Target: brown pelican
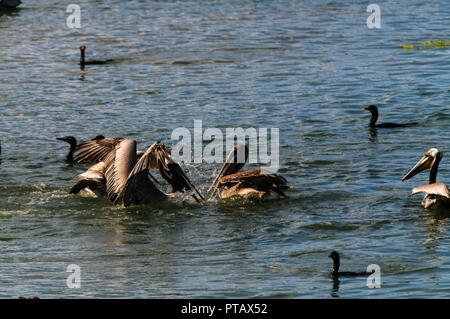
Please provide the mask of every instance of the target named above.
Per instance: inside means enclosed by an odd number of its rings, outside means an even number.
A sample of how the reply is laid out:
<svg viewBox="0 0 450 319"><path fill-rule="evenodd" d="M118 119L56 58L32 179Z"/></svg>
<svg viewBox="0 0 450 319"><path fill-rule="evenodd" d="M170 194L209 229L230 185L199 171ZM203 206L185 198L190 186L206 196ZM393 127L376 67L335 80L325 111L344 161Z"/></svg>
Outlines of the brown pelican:
<svg viewBox="0 0 450 319"><path fill-rule="evenodd" d="M85 172L77 176L77 184L72 187L69 194L77 194L83 189L87 191L91 196L96 197L102 197L106 196L106 179L105 177L106 167L105 163L102 161L92 166Z"/></svg>
<svg viewBox="0 0 450 319"><path fill-rule="evenodd" d="M21 1L19 0L0 0L0 10L10 10L14 9L21 4Z"/></svg>
<svg viewBox="0 0 450 319"><path fill-rule="evenodd" d="M83 67L86 65L101 65L109 63L115 61L111 59L105 60L99 60L85 61L85 54L86 46L80 46L80 54L81 52L80 61L80 66Z"/></svg>
<svg viewBox="0 0 450 319"><path fill-rule="evenodd" d="M409 172L402 178L402 182L414 176L420 172L430 168L429 184L413 188L412 193L413 195L419 193L426 193L422 203L423 208L437 208L450 207L450 197L449 190L445 184L436 182L439 164L443 156L442 152L435 148L430 148L425 154Z"/></svg>
<svg viewBox="0 0 450 319"><path fill-rule="evenodd" d="M105 178L106 186L106 193L108 197L115 205L122 204L126 207L131 205L146 204L168 200L175 192L196 191L191 196L199 202L197 195L204 200L203 196L199 193L195 187L190 181L181 168L171 157L170 150L162 143L158 141L150 146L142 155L139 160L136 148L136 141L132 139L124 138L115 140L114 148L111 149L110 141L105 146L105 140L89 141L90 146L86 151L84 156L99 162L99 168L94 172L97 177L94 182L96 187L103 182L101 174ZM150 173L149 169L158 169L160 173L172 187L171 192L167 194L160 191L149 178L157 182L155 178ZM82 190L83 186L90 186L93 180L88 177L81 176L78 183L74 186L76 191Z"/></svg>
<svg viewBox="0 0 450 319"><path fill-rule="evenodd" d="M238 145L232 149L226 161L208 191L209 194L212 190L211 199L219 188L219 196L223 199L234 197L240 197L246 199L263 199L275 197L286 197L283 191L289 189L286 179L279 175L267 172L257 169L238 172L245 164L248 158L248 145Z"/></svg>
<svg viewBox="0 0 450 319"><path fill-rule="evenodd" d="M375 272L375 270L371 272L363 271L365 272L339 272L340 262L340 257L338 252L334 251L332 251L328 257L330 257L333 261L333 268L331 274L332 277L346 276L351 277L360 276L364 276L369 275Z"/></svg>
<svg viewBox="0 0 450 319"><path fill-rule="evenodd" d="M371 105L365 108L365 109L370 111L371 113L371 118L369 123L369 127L374 128L390 128L405 127L417 125L419 123L413 122L415 123L407 123L403 124L395 123L386 123L376 124L379 115L377 107L375 105Z"/></svg>
<svg viewBox="0 0 450 319"><path fill-rule="evenodd" d="M69 163L73 163L77 162L78 163L82 163L77 161L76 161L73 156L75 152L79 151L80 149L78 145L77 146L77 141L75 137L71 136L64 136L66 137L57 138L57 140L60 140L66 142L70 144L70 148L65 160ZM92 140L97 140L104 139L104 135L98 135ZM79 145L84 145L84 143L83 143ZM90 161L88 161L83 162L86 163Z"/></svg>

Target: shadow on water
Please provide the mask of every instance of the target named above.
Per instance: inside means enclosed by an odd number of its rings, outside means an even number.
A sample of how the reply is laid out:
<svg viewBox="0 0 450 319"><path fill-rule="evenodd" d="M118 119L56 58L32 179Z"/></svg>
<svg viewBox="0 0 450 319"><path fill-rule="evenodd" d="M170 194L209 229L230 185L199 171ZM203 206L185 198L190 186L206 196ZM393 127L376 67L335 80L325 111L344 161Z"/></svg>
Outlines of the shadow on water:
<svg viewBox="0 0 450 319"><path fill-rule="evenodd" d="M333 282L333 284L330 296L333 297L338 298L339 296L338 291L339 293L339 289L340 281L338 277L331 277Z"/></svg>
<svg viewBox="0 0 450 319"><path fill-rule="evenodd" d="M369 127L370 137L369 136L369 141L372 143L376 143L378 142L377 135L377 129L373 127Z"/></svg>

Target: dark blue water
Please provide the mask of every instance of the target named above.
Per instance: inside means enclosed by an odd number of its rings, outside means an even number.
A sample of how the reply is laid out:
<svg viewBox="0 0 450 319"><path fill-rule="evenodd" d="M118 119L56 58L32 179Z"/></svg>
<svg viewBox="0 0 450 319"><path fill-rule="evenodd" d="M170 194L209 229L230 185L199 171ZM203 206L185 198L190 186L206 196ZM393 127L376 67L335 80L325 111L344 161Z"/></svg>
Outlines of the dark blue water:
<svg viewBox="0 0 450 319"><path fill-rule="evenodd" d="M366 4L355 1L149 1L78 1L82 11L81 29L66 28L68 1L23 1L20 10L0 15L0 137L2 148L0 171L0 297L37 296L44 298L75 297L162 297L371 298L425 298L450 296L449 242L449 212L422 209L420 195L410 196L412 187L428 183L427 172L403 183L399 180L431 146L443 151L438 181L450 181L448 150L450 109L449 47L422 46L418 49L404 49L402 45L420 46L422 41L450 41L449 6L445 1L377 1L381 9L381 29L368 29ZM204 206L175 203L128 208L114 207L108 200L68 195L77 175L89 166L69 166L63 162L68 147L54 138L71 134L84 141L99 134L111 137L124 136L136 139L141 150L160 139L170 147L177 142L170 139L173 130L183 126L193 131L194 120L203 120L203 129L235 127L280 128L280 173L290 182L289 199L257 203L215 200ZM381 289L367 288L365 278L342 278L337 286L329 276L331 261L327 256L332 249L341 252L342 270L362 271L371 263L381 267ZM205 193L221 165L188 163L182 165L195 184ZM379 105L380 121L421 122L417 127L372 131L367 128L370 115L363 107L369 104ZM79 45L86 45L88 59L116 59L111 65L79 68ZM81 288L68 289L66 267L76 263L81 268Z"/></svg>

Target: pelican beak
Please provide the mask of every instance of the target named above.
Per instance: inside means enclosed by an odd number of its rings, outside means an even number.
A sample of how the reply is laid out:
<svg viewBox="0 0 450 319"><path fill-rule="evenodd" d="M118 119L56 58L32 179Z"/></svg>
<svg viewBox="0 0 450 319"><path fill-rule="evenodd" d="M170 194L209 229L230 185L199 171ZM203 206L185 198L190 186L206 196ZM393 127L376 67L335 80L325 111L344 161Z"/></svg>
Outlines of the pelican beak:
<svg viewBox="0 0 450 319"><path fill-rule="evenodd" d="M435 158L429 155L424 155L417 163L406 175L401 178L402 182L406 180L411 178L417 174L427 169L431 168L431 165L432 167Z"/></svg>

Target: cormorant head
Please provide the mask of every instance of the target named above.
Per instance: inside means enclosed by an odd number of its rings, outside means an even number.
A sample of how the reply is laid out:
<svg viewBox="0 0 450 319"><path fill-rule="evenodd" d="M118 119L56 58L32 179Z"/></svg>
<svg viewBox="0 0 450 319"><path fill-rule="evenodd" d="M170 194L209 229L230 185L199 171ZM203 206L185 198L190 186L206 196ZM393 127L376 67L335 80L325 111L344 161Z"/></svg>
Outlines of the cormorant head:
<svg viewBox="0 0 450 319"><path fill-rule="evenodd" d="M332 251L328 257L332 258L334 260L339 260L339 256L338 252L334 251Z"/></svg>
<svg viewBox="0 0 450 319"><path fill-rule="evenodd" d="M378 112L378 110L376 106L374 105L369 105L369 106L365 108L367 110L371 112L371 113L376 112Z"/></svg>
<svg viewBox="0 0 450 319"><path fill-rule="evenodd" d="M102 135L98 135L92 139L92 141L104 139L106 138Z"/></svg>
<svg viewBox="0 0 450 319"><path fill-rule="evenodd" d="M86 47L84 46L80 46L80 49L83 53L85 51Z"/></svg>
<svg viewBox="0 0 450 319"><path fill-rule="evenodd" d="M69 143L71 145L76 145L77 143L76 138L72 136L64 136L66 137L57 138L57 140L59 140Z"/></svg>

